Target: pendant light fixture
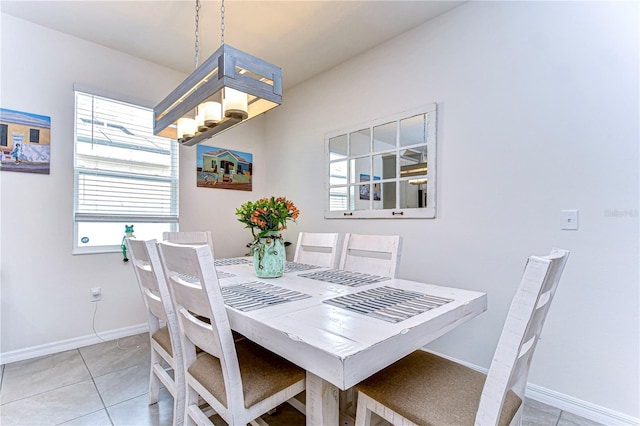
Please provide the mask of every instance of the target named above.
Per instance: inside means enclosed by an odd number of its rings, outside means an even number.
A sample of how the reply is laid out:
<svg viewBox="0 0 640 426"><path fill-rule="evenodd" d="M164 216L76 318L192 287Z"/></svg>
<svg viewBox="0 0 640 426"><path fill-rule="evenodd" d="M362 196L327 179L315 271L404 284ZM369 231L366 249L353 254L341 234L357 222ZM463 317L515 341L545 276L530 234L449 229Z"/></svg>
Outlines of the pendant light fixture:
<svg viewBox="0 0 640 426"><path fill-rule="evenodd" d="M175 124L177 127L176 138L181 144L191 146L210 138L242 122L265 112L281 104L282 98L282 74L280 68L232 47L224 43L224 18L225 8L223 0L221 6L221 46L205 61L199 66L199 20L200 0L196 0L195 59L195 71L154 108L154 134L171 135L165 130Z"/></svg>

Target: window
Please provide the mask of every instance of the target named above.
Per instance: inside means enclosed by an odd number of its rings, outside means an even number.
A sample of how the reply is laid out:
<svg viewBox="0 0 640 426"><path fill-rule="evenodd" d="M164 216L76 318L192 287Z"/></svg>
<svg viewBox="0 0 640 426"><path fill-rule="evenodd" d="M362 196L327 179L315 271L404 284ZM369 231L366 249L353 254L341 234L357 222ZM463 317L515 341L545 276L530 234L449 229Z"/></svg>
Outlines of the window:
<svg viewBox="0 0 640 426"><path fill-rule="evenodd" d="M0 124L0 146L8 147L8 125L6 124Z"/></svg>
<svg viewBox="0 0 640 426"><path fill-rule="evenodd" d="M421 108L327 134L326 138L328 170L326 211L325 218L435 218L436 140L436 103Z"/></svg>
<svg viewBox="0 0 640 426"><path fill-rule="evenodd" d="M29 137L30 143L39 143L40 139L40 130L38 129L30 129L29 132Z"/></svg>
<svg viewBox="0 0 640 426"><path fill-rule="evenodd" d="M174 140L153 136L153 113L151 109L83 92L75 91L76 105L74 172L75 199L74 204L74 253L82 253L120 251L125 225L134 225L135 237L161 239L163 231L177 230L178 214L178 146Z"/></svg>

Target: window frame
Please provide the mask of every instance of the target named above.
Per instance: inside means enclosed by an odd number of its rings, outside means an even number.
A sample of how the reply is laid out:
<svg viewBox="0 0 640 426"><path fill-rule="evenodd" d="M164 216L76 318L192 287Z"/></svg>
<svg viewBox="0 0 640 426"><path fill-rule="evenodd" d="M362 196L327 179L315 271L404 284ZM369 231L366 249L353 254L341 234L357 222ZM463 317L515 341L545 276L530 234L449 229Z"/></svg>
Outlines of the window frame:
<svg viewBox="0 0 640 426"><path fill-rule="evenodd" d="M0 127L0 146L3 147L8 147L8 125L1 122Z"/></svg>
<svg viewBox="0 0 640 426"><path fill-rule="evenodd" d="M153 107L151 103L74 84L74 103L73 180L74 202L72 211L73 229L73 235L72 254L85 254L112 253L122 251L120 237L124 237L124 225L134 225L134 235L135 233L135 225L144 226L148 224L158 228L150 238L161 238L162 231L174 231L178 230L179 210L179 147L174 140L163 138L168 142L167 146L170 151L170 176L158 177L142 174L136 179L135 173L129 172L106 171L95 174L115 177L119 174L129 179L133 178L137 180L145 181L149 179L162 181L169 184L171 204L171 214L163 218L153 215L121 215L110 213L96 213L97 218L91 218L79 211L80 176L89 174L86 169L78 165L78 143L88 143L78 140L79 103L78 94L101 98L108 102L127 104L133 107L148 110L149 114L148 133L146 128L140 135L156 139L161 137L153 135ZM118 224L122 226L122 233L117 236L116 243L103 245L82 246L79 240L79 225L84 223ZM114 120L114 124L108 127L117 128L116 123L123 127L122 121ZM128 147L130 149L134 144L130 143Z"/></svg>
<svg viewBox="0 0 640 426"><path fill-rule="evenodd" d="M29 131L29 142L32 143L39 144L40 142L40 130L38 129L30 128Z"/></svg>

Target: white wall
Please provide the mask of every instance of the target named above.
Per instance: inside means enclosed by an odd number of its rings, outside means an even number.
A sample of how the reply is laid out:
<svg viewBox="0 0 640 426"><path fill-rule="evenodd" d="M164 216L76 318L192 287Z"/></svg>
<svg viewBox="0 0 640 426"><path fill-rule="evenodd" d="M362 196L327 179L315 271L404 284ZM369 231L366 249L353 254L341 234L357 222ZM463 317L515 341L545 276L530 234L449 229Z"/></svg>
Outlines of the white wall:
<svg viewBox="0 0 640 426"><path fill-rule="evenodd" d="M405 238L399 276L488 292L489 311L434 343L429 348L487 368L527 255L546 253L554 246L572 250L532 366L530 381L551 391L630 416L639 418L639 385L638 164L638 4L627 2L470 2L285 93L284 102L266 122L269 162L288 165L268 177L269 192L289 196L301 210L300 220L288 230L293 240L299 230L399 234ZM324 133L405 110L438 101L438 214L435 220L324 220ZM580 209L580 230L560 231L561 209ZM613 211L623 212L626 216L612 216Z"/></svg>
<svg viewBox="0 0 640 426"><path fill-rule="evenodd" d="M1 52L0 103L1 107L51 116L51 169L49 175L0 171L1 279L1 340L0 352L5 353L93 335L92 321L96 304L89 302L89 288L102 287L103 299L98 305L95 326L98 333L146 324L143 304L131 266L123 262L121 253L71 256L73 240L73 215L74 83L81 84L146 101L153 105L184 79L184 75L79 39L55 32L8 15L1 14Z"/></svg>

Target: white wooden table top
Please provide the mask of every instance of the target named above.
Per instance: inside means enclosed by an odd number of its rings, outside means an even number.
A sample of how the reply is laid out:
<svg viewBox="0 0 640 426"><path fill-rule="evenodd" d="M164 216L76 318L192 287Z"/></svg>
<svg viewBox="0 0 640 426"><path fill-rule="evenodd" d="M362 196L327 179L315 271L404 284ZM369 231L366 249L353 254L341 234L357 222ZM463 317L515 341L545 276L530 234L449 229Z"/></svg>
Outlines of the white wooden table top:
<svg viewBox="0 0 640 426"><path fill-rule="evenodd" d="M477 292L399 279L392 279L356 287L335 284L298 276L327 269L323 268L285 273L284 277L267 279L256 277L251 263L216 267L221 274L220 284L224 288L237 284L258 281L306 294L310 297L249 311L243 311L227 306L232 328L254 341L289 360L340 389L347 389L378 371L483 312L487 309L486 294ZM450 299L451 302L399 322L393 323L325 303L324 300L383 286L407 290Z"/></svg>

